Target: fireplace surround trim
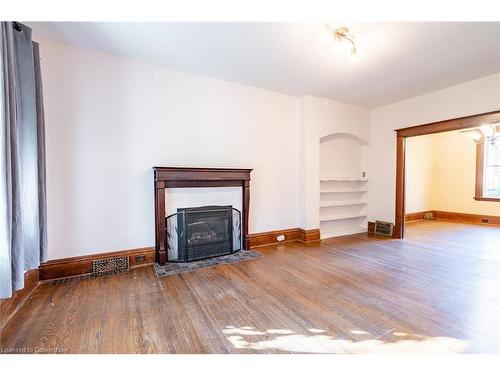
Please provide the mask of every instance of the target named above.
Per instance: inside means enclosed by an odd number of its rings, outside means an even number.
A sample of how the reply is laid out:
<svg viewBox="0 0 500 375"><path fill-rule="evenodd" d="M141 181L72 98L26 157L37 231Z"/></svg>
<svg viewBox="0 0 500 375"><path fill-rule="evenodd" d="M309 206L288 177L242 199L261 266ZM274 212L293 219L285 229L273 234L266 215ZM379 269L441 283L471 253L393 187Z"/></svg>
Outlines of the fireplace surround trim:
<svg viewBox="0 0 500 375"><path fill-rule="evenodd" d="M153 167L154 173L155 201L155 259L158 264L164 265L167 260L165 237L165 229L166 199L165 201L166 188L227 187L242 187L242 216L241 225L242 245L244 250L249 248L248 226L250 193L250 174L253 169L230 168L201 168L179 167Z"/></svg>

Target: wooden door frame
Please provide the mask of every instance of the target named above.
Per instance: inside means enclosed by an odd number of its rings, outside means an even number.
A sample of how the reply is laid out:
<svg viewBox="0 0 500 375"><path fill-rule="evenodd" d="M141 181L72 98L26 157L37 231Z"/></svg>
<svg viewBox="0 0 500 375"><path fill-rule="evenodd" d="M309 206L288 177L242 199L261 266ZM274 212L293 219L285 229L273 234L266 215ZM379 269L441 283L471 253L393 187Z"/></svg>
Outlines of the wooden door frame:
<svg viewBox="0 0 500 375"><path fill-rule="evenodd" d="M495 111L430 123L403 128L396 130L396 185L395 208L395 224L393 233L393 237L401 239L405 237L405 190L406 168L405 162L406 152L406 139L412 137L469 128L473 127L477 127L485 123L500 121L500 110Z"/></svg>

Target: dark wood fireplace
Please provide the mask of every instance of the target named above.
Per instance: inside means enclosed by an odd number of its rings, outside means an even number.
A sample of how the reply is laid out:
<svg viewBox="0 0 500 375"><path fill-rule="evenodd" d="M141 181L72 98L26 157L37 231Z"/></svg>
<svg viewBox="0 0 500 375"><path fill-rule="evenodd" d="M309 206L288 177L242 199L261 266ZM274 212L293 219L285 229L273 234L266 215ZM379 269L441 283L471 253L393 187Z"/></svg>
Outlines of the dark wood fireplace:
<svg viewBox="0 0 500 375"><path fill-rule="evenodd" d="M249 249L248 228L249 207L250 195L250 173L253 169L205 168L161 167L154 167L155 197L155 231L156 253L156 262L162 265L166 263L168 259L167 249L168 247L166 209L165 200L166 188L213 187L241 187L242 191L241 236L241 244L243 249ZM215 226L203 235L203 230L197 232L196 236L191 238L192 244L195 244L197 236L214 236L214 241L220 241L221 237L213 234ZM218 245L222 252L228 251L228 244L226 240L226 244L220 243ZM200 207L191 209L190 207L182 216L186 221L189 216L189 210L196 210L200 211ZM234 230L231 226L233 242L229 245L233 247L229 253L235 250ZM215 219L213 208L204 210L213 212L211 213L206 212L205 215L212 215ZM203 250L199 254L194 256L191 260L193 260L198 256L203 256ZM232 209L231 221L234 217L234 207ZM181 238L184 245L188 238ZM183 253L183 259L191 259L184 254ZM209 224L205 223L205 228ZM189 235L188 230L185 235ZM183 251L180 246L179 250Z"/></svg>

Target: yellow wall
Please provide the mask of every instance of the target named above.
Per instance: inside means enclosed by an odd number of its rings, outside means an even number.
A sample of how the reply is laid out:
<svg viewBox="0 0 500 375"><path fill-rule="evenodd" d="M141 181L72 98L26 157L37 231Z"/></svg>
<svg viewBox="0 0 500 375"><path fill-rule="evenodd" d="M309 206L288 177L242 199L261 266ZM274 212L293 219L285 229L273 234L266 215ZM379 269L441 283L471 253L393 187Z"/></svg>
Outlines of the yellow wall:
<svg viewBox="0 0 500 375"><path fill-rule="evenodd" d="M475 178L476 146L467 134L458 131L408 138L407 143L408 150L407 155L407 188L406 213L433 210L500 216L500 202L493 202L477 201L473 199L475 191Z"/></svg>
<svg viewBox="0 0 500 375"><path fill-rule="evenodd" d="M416 212L429 211L433 209L432 204L432 185L433 149L432 138L429 136L421 136L408 139L406 147L406 184L408 187L406 193L406 212Z"/></svg>

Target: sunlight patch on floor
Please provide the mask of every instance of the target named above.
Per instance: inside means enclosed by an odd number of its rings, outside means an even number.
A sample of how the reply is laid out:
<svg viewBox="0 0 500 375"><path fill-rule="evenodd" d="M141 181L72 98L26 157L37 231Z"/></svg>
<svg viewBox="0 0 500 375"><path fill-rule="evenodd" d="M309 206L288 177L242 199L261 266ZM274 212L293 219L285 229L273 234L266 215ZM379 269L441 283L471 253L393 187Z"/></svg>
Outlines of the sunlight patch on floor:
<svg viewBox="0 0 500 375"><path fill-rule="evenodd" d="M402 337L406 336L409 334L402 332L393 332L392 334L395 336Z"/></svg>
<svg viewBox="0 0 500 375"><path fill-rule="evenodd" d="M367 335L368 333L368 332L361 330L351 330L350 332L357 335Z"/></svg>
<svg viewBox="0 0 500 375"><path fill-rule="evenodd" d="M270 329L266 331L266 333L273 334L292 334L295 332L290 330L284 329Z"/></svg>
<svg viewBox="0 0 500 375"><path fill-rule="evenodd" d="M266 335L266 332L264 332L258 331L253 329L253 327L247 327L247 326L239 328L232 326L227 326L223 331L224 334L229 335L235 334L244 335Z"/></svg>
<svg viewBox="0 0 500 375"><path fill-rule="evenodd" d="M290 352L311 353L336 353L340 354L355 353L462 353L466 350L467 344L461 340L449 337L430 337L419 335L411 335L401 332L393 332L391 341L386 341L382 338L364 339L357 341L341 338L336 338L326 334L322 334L325 330L313 328L307 329L308 333L301 334L285 329L269 329L265 331L259 331L250 327L240 327L228 326L223 332L234 347L238 349L265 350L273 349ZM351 334L370 335L368 332L360 330L352 330ZM408 335L416 338L409 340ZM267 336L261 339L256 336ZM251 337L258 339L254 342ZM399 336L404 338L398 340Z"/></svg>
<svg viewBox="0 0 500 375"><path fill-rule="evenodd" d="M322 329L309 328L311 329L308 329L309 332L314 333L322 333L326 331Z"/></svg>

